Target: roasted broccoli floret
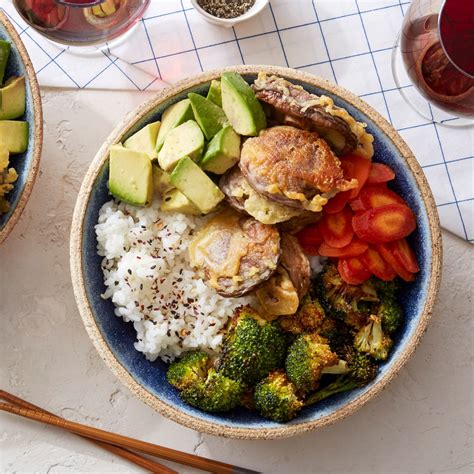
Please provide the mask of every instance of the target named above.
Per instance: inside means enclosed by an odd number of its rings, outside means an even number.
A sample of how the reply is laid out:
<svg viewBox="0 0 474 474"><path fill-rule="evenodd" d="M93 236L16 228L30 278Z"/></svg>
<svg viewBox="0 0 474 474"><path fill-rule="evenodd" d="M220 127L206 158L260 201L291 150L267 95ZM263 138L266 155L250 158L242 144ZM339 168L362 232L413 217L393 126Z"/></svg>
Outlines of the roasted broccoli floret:
<svg viewBox="0 0 474 474"><path fill-rule="evenodd" d="M208 372L207 379L198 381L184 389L180 394L181 398L188 404L207 412L224 412L232 409L239 405L241 397L246 387L240 382L232 380L226 377L221 373L217 373L212 367Z"/></svg>
<svg viewBox="0 0 474 474"><path fill-rule="evenodd" d="M333 382L317 391L313 393L308 397L306 399L304 403L305 406L311 405L338 393L340 393L351 390L357 387L357 383L348 375L340 375Z"/></svg>
<svg viewBox="0 0 474 474"><path fill-rule="evenodd" d="M283 370L278 370L271 373L255 387L254 402L256 408L262 416L278 422L286 422L294 418L302 408L303 404L297 394L296 387L289 381L287 376Z"/></svg>
<svg viewBox="0 0 474 474"><path fill-rule="evenodd" d="M284 316L279 319L282 329L296 335L302 334L304 332L319 332L319 331L327 320L324 309L319 301L314 298L306 297L298 311L295 315Z"/></svg>
<svg viewBox="0 0 474 474"><path fill-rule="evenodd" d="M218 370L224 375L234 380L241 381L248 385L254 385L267 375L270 371L282 366L284 362L288 343L286 334L282 331L277 322L268 323L259 316L252 308L245 307L237 310L229 325L227 334L223 344L222 355L218 363Z"/></svg>
<svg viewBox="0 0 474 474"><path fill-rule="evenodd" d="M386 360L393 343L390 337L382 331L382 321L380 317L373 315L371 315L368 322L356 335L354 339L354 346L358 351L370 354L375 360Z"/></svg>
<svg viewBox="0 0 474 474"><path fill-rule="evenodd" d="M261 374L263 374L262 378L267 375L271 371L284 366L289 343L288 335L281 329L279 322L275 322L267 323L261 327L260 342L261 347L259 351L259 357L261 364Z"/></svg>
<svg viewBox="0 0 474 474"><path fill-rule="evenodd" d="M375 289L380 300L387 299L395 299L396 293L400 287L400 283L398 279L395 279L391 281L383 281L373 276L369 281L369 282Z"/></svg>
<svg viewBox="0 0 474 474"><path fill-rule="evenodd" d="M178 361L172 363L169 367L167 373L167 379L169 383L178 389L182 390L198 382L203 381L206 377L208 369L210 365L210 357L205 351L197 351L187 353Z"/></svg>
<svg viewBox="0 0 474 474"><path fill-rule="evenodd" d="M338 357L330 348L327 340L316 333L307 333L299 336L288 349L288 354L286 360L286 371L289 379L295 386L299 390L306 392L312 391L316 389L319 383L320 378L326 368L337 365L339 361Z"/></svg>
<svg viewBox="0 0 474 474"><path fill-rule="evenodd" d="M376 376L378 372L378 366L371 357L354 349L352 346L346 346L342 351L344 354L344 361L340 361L338 365L330 368L328 372L335 374L341 374L333 382L310 395L305 401L305 405L310 405L327 398L332 395L364 386L371 382Z"/></svg>
<svg viewBox="0 0 474 474"><path fill-rule="evenodd" d="M352 327L358 330L366 323L367 318L370 314L373 302L378 302L376 290L374 286L371 282L366 282L361 285L356 286L345 283L340 276L336 266L328 263L314 281L312 288L312 293L321 303L327 315L340 320Z"/></svg>
<svg viewBox="0 0 474 474"><path fill-rule="evenodd" d="M366 385L374 379L378 372L378 365L371 357L364 353L359 352L351 346L346 346L343 350L343 360L347 363L348 374L358 387Z"/></svg>
<svg viewBox="0 0 474 474"><path fill-rule="evenodd" d="M401 307L397 302L393 296L389 298L384 298L378 308L377 312L377 316L381 318L383 331L388 334L392 334L397 330L401 323L403 318L403 313Z"/></svg>

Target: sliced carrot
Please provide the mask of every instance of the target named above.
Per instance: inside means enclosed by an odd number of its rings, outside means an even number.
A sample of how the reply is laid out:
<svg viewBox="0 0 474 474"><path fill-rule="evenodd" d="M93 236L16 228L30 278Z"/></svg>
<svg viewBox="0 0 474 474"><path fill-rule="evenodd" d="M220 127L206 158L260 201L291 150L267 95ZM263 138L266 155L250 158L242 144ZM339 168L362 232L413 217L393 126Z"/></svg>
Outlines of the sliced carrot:
<svg viewBox="0 0 474 474"><path fill-rule="evenodd" d="M341 248L330 247L327 243L323 242L319 248L319 255L329 257L348 257L357 256L363 254L368 248L368 244L356 238L352 238L354 239L346 246Z"/></svg>
<svg viewBox="0 0 474 474"><path fill-rule="evenodd" d="M376 184L383 183L393 180L395 177L395 172L388 166L384 164L380 163L372 163L366 183L368 185L372 184Z"/></svg>
<svg viewBox="0 0 474 474"><path fill-rule="evenodd" d="M361 191L358 197L349 203L353 211L363 211L384 206L391 204L406 204L406 202L397 194L393 191L389 189L383 184L378 184L380 185L365 186Z"/></svg>
<svg viewBox="0 0 474 474"><path fill-rule="evenodd" d="M346 283L353 285L360 285L372 276L371 272L364 265L361 260L357 257L349 257L347 258L340 258L338 262L338 270L341 277Z"/></svg>
<svg viewBox="0 0 474 474"><path fill-rule="evenodd" d="M306 245L301 245L301 247L306 255L313 256L318 256L319 254L319 248L318 246Z"/></svg>
<svg viewBox="0 0 474 474"><path fill-rule="evenodd" d="M344 172L344 177L347 179L357 179L358 183L357 187L349 191L350 195L350 199L356 198L358 194L365 184L369 175L371 164L371 160L355 155L348 155L341 158L341 165Z"/></svg>
<svg viewBox="0 0 474 474"><path fill-rule="evenodd" d="M323 237L319 227L319 223L314 223L316 224L311 224L299 231L296 236L300 244L304 247L314 247L318 248L323 241Z"/></svg>
<svg viewBox="0 0 474 474"><path fill-rule="evenodd" d="M320 223L320 229L324 240L330 247L340 248L344 247L350 243L354 234L352 223L353 212L347 207L337 213L324 215Z"/></svg>
<svg viewBox="0 0 474 474"><path fill-rule="evenodd" d="M323 212L329 214L340 212L345 206L350 198L351 191L346 191L344 192L340 192L335 196L329 200L327 204L323 208Z"/></svg>
<svg viewBox="0 0 474 474"><path fill-rule="evenodd" d="M399 204L391 204L386 206L370 209L361 213L357 213L352 220L353 229L358 237L362 240L371 243L380 243L394 241L402 238L410 234L416 227L416 220L414 214L408 206Z"/></svg>
<svg viewBox="0 0 474 474"><path fill-rule="evenodd" d="M383 258L393 269L398 275L402 279L407 282L411 282L415 279L415 275L407 270L403 265L401 265L395 257L392 250L388 244L380 244L376 246L376 248Z"/></svg>
<svg viewBox="0 0 474 474"><path fill-rule="evenodd" d="M420 269L418 265L416 257L412 249L406 240L407 239L401 239L391 243L390 246L393 254L399 263L404 266L406 270L413 273L417 273Z"/></svg>
<svg viewBox="0 0 474 474"><path fill-rule="evenodd" d="M361 261L375 276L384 281L389 281L393 280L396 276L396 274L392 267L383 259L379 252L372 247L369 247L367 251L362 255L360 257Z"/></svg>

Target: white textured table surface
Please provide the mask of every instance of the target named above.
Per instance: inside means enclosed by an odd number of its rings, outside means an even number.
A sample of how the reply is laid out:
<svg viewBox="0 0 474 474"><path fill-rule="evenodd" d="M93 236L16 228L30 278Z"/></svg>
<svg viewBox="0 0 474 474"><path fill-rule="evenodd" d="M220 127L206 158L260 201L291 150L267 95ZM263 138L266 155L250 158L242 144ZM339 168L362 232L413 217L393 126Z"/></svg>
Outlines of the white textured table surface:
<svg viewBox="0 0 474 474"><path fill-rule="evenodd" d="M99 358L84 329L74 301L69 274L68 241L72 209L85 170L99 146L123 114L150 97L152 93L86 91L64 92L50 90L44 92L45 134L41 171L29 203L18 225L0 249L0 383L1 387L70 419L160 444L266 472L298 473L473 472L473 306L472 295L474 254L471 245L444 232L444 271L442 289L432 322L415 355L395 380L381 395L348 419L322 430L293 439L263 442L221 439L200 434L169 421L132 396L115 378ZM2 413L0 417L0 472L141 472L133 466L106 453L86 442L58 430Z"/></svg>

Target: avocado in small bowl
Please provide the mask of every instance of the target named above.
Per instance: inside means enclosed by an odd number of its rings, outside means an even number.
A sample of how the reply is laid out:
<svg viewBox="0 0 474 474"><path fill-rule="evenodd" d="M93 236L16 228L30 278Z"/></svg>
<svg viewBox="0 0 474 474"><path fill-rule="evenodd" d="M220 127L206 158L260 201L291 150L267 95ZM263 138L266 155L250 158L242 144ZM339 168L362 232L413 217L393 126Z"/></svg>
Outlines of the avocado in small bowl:
<svg viewBox="0 0 474 474"><path fill-rule="evenodd" d="M43 123L40 92L33 67L27 52L17 32L4 13L0 10L0 66L0 82L2 101L0 109L0 154L3 161L9 160L8 168L13 168L18 176L12 183L13 187L5 197L8 204L3 203L5 212L0 212L0 243L7 237L18 220L29 198L38 172L42 146Z"/></svg>
<svg viewBox="0 0 474 474"><path fill-rule="evenodd" d="M427 326L439 287L441 268L441 242L438 216L431 192L421 169L411 151L397 133L375 110L346 90L315 76L291 69L268 66L239 66L206 73L188 79L158 93L156 97L126 118L109 137L98 152L86 175L79 194L73 218L70 253L71 257L71 270L77 304L87 330L99 353L109 367L132 392L156 410L175 421L199 431L222 436L245 439L267 439L288 437L330 424L354 412L381 391L394 377L412 354ZM280 76L312 93L329 97L358 121L366 123L368 132L374 136L375 160L389 165L396 173L393 189L406 201L417 217L417 229L409 238L418 259L420 270L414 282L404 287L400 298L406 319L395 337L393 350L389 359L382 363L377 378L364 387L333 396L315 405L304 408L296 418L284 424L264 419L255 412L239 408L227 413L207 413L183 403L177 390L166 380L167 364L159 360L151 362L135 349L136 334L133 325L115 316L113 302L101 297L105 290L101 264L102 259L97 253L97 240L95 228L101 207L111 199L108 186L110 169L110 148L128 140L145 127L163 119L164 111L175 114L181 123L186 123L188 105L185 101L191 92L207 97L212 83L227 71L238 72L249 84L255 80L259 72ZM192 161L184 158L183 165L193 170ZM178 200L177 208L183 204ZM170 108L174 103L181 105Z"/></svg>

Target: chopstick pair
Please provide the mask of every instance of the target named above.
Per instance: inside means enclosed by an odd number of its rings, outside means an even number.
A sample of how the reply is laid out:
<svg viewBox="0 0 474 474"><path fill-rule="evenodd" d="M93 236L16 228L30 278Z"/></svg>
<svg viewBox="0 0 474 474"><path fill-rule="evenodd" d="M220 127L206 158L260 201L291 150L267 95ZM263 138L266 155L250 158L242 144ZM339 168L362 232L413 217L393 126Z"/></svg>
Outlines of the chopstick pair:
<svg viewBox="0 0 474 474"><path fill-rule="evenodd" d="M0 398L10 403L0 402L0 410L67 430L96 444L104 449L154 473L173 474L178 472L165 466L134 453L130 449L188 466L214 473L230 474L243 473L249 474L257 472L228 464L172 449L156 445L78 423L72 422L51 413L3 390L0 390Z"/></svg>

